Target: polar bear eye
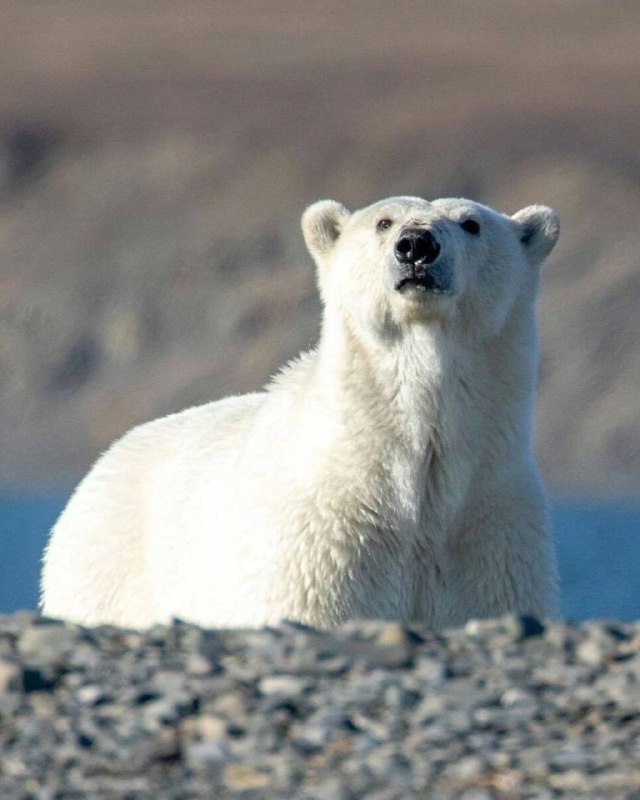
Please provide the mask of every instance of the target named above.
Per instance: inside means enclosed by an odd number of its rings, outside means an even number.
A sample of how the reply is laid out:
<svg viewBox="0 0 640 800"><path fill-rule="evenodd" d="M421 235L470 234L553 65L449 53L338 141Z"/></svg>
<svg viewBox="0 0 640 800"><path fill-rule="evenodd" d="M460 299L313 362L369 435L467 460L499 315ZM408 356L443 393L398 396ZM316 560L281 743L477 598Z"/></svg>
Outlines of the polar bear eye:
<svg viewBox="0 0 640 800"><path fill-rule="evenodd" d="M480 231L480 225L476 220L468 219L460 223L461 228L472 235L479 235Z"/></svg>
<svg viewBox="0 0 640 800"><path fill-rule="evenodd" d="M392 224L391 220L387 218L383 218L378 221L377 226L377 230L382 231L386 230L390 228Z"/></svg>

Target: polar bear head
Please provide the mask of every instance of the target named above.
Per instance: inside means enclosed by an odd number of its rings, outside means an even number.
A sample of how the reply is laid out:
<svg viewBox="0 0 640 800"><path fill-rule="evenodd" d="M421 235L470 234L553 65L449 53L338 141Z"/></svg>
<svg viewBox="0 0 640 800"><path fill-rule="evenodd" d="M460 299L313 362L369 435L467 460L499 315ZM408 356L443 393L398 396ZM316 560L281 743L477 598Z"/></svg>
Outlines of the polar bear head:
<svg viewBox="0 0 640 800"><path fill-rule="evenodd" d="M303 213L302 226L306 244L317 265L319 286L326 308L339 308L360 325L369 326L381 333L436 321L462 320L477 336L490 337L498 334L519 297L525 296L533 301L537 285L538 268L555 245L559 232L559 219L549 207L537 205L527 207L510 217L478 203L464 199L443 199L428 201L413 197L393 197L352 213L336 201L322 200L312 205Z"/></svg>

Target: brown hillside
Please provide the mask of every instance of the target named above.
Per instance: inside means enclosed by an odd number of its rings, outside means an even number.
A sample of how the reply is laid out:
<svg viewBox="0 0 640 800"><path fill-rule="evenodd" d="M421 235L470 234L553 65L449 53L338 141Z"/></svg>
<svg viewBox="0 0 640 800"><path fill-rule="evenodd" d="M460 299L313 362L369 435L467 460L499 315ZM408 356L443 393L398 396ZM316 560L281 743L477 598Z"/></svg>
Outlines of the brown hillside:
<svg viewBox="0 0 640 800"><path fill-rule="evenodd" d="M319 326L312 267L297 229L303 205L325 195L355 206L398 192L434 197L460 193L510 212L535 201L549 203L562 215L563 235L544 275L540 314L543 349L536 420L538 457L548 480L561 489L636 491L640 485L640 83L640 16L636 2L601 3L581 0L455 4L446 1L393 3L193 2L60 1L1 4L0 180L0 485L37 481L62 485L76 477L113 438L138 421L193 403L260 386L278 365L314 340Z"/></svg>

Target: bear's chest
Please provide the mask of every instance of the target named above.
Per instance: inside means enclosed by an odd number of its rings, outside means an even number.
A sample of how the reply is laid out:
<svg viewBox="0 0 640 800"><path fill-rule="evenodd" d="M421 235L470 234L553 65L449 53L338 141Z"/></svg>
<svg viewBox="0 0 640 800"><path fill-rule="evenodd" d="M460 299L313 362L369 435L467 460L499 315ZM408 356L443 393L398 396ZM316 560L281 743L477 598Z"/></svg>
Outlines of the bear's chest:
<svg viewBox="0 0 640 800"><path fill-rule="evenodd" d="M269 604L282 607L284 616L291 616L313 625L327 626L352 618L406 619L410 617L417 580L412 555L411 539L415 534L408 526L400 527L392 523L374 502L364 502L362 495L348 503L336 495L333 504L310 503L307 507L298 505L278 539L277 547L273 553L273 581L271 585Z"/></svg>

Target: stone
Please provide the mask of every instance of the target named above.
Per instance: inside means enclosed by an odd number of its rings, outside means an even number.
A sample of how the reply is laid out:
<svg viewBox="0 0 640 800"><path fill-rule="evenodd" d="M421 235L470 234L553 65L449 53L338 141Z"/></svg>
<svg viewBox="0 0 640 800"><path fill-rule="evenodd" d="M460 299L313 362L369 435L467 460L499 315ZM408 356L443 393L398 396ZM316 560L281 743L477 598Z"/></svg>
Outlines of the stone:
<svg viewBox="0 0 640 800"><path fill-rule="evenodd" d="M227 733L227 723L222 718L209 715L199 715L195 720L195 727L200 736L204 739L212 739L225 740Z"/></svg>
<svg viewBox="0 0 640 800"><path fill-rule="evenodd" d="M224 768L224 779L228 787L235 791L241 791L261 789L269 785L269 775L256 769L249 765L239 764L230 764Z"/></svg>
<svg viewBox="0 0 640 800"><path fill-rule="evenodd" d="M21 658L32 663L42 663L62 657L77 644L79 637L77 628L60 622L46 620L46 624L42 623L34 624L25 629L18 638L17 649Z"/></svg>
<svg viewBox="0 0 640 800"><path fill-rule="evenodd" d="M219 767L226 759L228 754L227 748L222 745L219 741L211 739L206 739L202 741L190 743L185 747L185 759L189 768L197 772L208 772Z"/></svg>
<svg viewBox="0 0 640 800"><path fill-rule="evenodd" d="M0 658L0 693L5 693L16 689L21 685L22 671L19 663L2 658Z"/></svg>
<svg viewBox="0 0 640 800"><path fill-rule="evenodd" d="M387 623L380 631L376 637L377 644L387 647L396 647L409 646L412 642L412 638L404 627L399 623Z"/></svg>
<svg viewBox="0 0 640 800"><path fill-rule="evenodd" d="M0 642L7 644L0 662L0 796L52 800L63 791L71 796L184 800L193 797L297 797L313 800L432 797L453 800L494 796L528 796L548 800L560 795L583 800L630 797L640 782L640 694L640 652L634 652L635 623L626 638L610 633L611 622L570 627L553 622L545 635L529 641L507 633L508 620L492 621L410 642L411 655L402 666L375 663L381 633L398 628L373 621L321 634L283 628L265 631L222 633L212 639L220 644L224 669L209 667L197 676L185 669L202 644L198 628L182 625L141 634L133 651L125 646L128 634L109 628L78 632L79 644L55 654L55 645L22 650L30 656L46 651L53 658L26 662L16 646L26 628L38 628L32 615L20 623L0 617ZM586 664L578 648L592 642L604 656ZM443 678L443 664L466 662L454 680ZM325 671L321 666L339 653L344 667L338 672ZM41 628L61 630L58 622L45 622Z"/></svg>
<svg viewBox="0 0 640 800"><path fill-rule="evenodd" d="M296 697L302 694L309 684L305 679L288 675L273 675L262 678L259 682L258 687L260 692L264 695L276 695L290 697Z"/></svg>
<svg viewBox="0 0 640 800"><path fill-rule="evenodd" d="M507 630L521 640L541 636L545 633L545 625L539 620L534 617L525 615L513 616L505 618Z"/></svg>
<svg viewBox="0 0 640 800"><path fill-rule="evenodd" d="M102 687L92 684L81 686L75 693L76 700L82 705L89 706L94 706L103 701L107 698Z"/></svg>

